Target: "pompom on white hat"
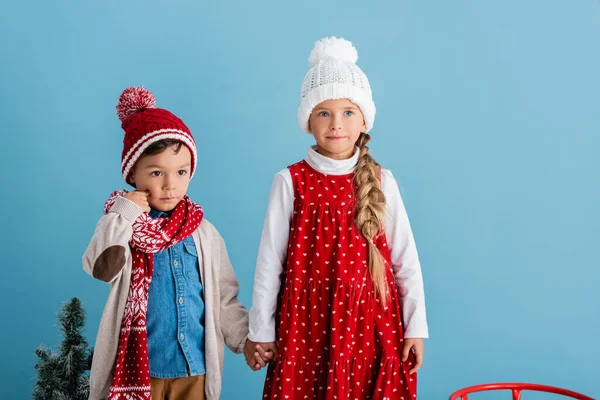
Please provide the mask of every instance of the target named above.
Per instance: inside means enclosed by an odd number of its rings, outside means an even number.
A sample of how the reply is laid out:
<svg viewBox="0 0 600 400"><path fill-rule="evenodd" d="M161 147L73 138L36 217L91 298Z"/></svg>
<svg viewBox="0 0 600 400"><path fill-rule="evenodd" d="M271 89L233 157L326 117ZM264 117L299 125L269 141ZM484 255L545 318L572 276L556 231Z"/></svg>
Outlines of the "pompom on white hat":
<svg viewBox="0 0 600 400"><path fill-rule="evenodd" d="M300 126L305 132L309 132L309 119L314 107L325 101L346 98L359 106L364 116L366 127L366 132L370 131L373 126L376 110L372 97L371 88L367 76L356 64L358 57L357 51L352 43L342 38L329 37L317 41L311 52L309 59L310 70L305 76L301 90L301 102L298 112L298 121Z"/></svg>

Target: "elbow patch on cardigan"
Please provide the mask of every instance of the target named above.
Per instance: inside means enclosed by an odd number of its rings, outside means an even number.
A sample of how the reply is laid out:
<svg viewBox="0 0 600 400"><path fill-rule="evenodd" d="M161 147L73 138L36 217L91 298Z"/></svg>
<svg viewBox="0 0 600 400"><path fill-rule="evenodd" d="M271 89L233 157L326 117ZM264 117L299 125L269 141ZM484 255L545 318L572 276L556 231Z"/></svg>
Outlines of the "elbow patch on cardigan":
<svg viewBox="0 0 600 400"><path fill-rule="evenodd" d="M126 261L125 256L126 247L115 245L107 248L99 255L94 264L93 273L93 277L106 282L110 282L119 272L124 266Z"/></svg>

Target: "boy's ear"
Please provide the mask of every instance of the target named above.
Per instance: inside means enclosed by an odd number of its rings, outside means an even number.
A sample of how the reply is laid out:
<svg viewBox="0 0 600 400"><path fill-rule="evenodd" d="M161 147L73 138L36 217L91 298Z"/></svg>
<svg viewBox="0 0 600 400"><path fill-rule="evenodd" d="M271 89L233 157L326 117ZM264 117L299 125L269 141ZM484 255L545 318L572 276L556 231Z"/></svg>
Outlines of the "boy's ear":
<svg viewBox="0 0 600 400"><path fill-rule="evenodd" d="M129 184L135 188L136 188L135 180L134 176L135 166L134 164L134 167L130 170L128 178Z"/></svg>

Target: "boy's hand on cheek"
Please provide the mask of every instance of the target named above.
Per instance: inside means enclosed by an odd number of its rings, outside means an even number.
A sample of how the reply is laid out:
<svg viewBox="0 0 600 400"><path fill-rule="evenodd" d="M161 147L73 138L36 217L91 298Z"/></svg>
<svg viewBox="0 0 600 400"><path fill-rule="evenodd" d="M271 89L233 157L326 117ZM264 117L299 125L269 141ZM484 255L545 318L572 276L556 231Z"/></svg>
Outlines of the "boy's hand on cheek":
<svg viewBox="0 0 600 400"><path fill-rule="evenodd" d="M149 212L150 208L148 200L149 195L149 191L136 190L132 192L127 193L124 197L138 205L142 210L144 212Z"/></svg>

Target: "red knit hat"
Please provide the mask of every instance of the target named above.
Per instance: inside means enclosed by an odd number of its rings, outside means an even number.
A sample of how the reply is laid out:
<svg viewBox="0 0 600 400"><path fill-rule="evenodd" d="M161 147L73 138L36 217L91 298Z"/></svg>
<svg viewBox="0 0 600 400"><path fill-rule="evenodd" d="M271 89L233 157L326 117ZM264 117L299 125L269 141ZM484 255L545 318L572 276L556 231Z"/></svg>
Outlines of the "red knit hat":
<svg viewBox="0 0 600 400"><path fill-rule="evenodd" d="M133 167L145 150L154 143L161 140L170 139L181 141L190 151L192 158L192 166L190 174L190 180L195 172L197 161L196 143L189 129L182 120L166 109L156 108L154 95L143 87L131 87L124 90L120 97L116 107L118 116L122 123L122 127L125 132L122 156L122 174L126 182L130 183L129 176Z"/></svg>

